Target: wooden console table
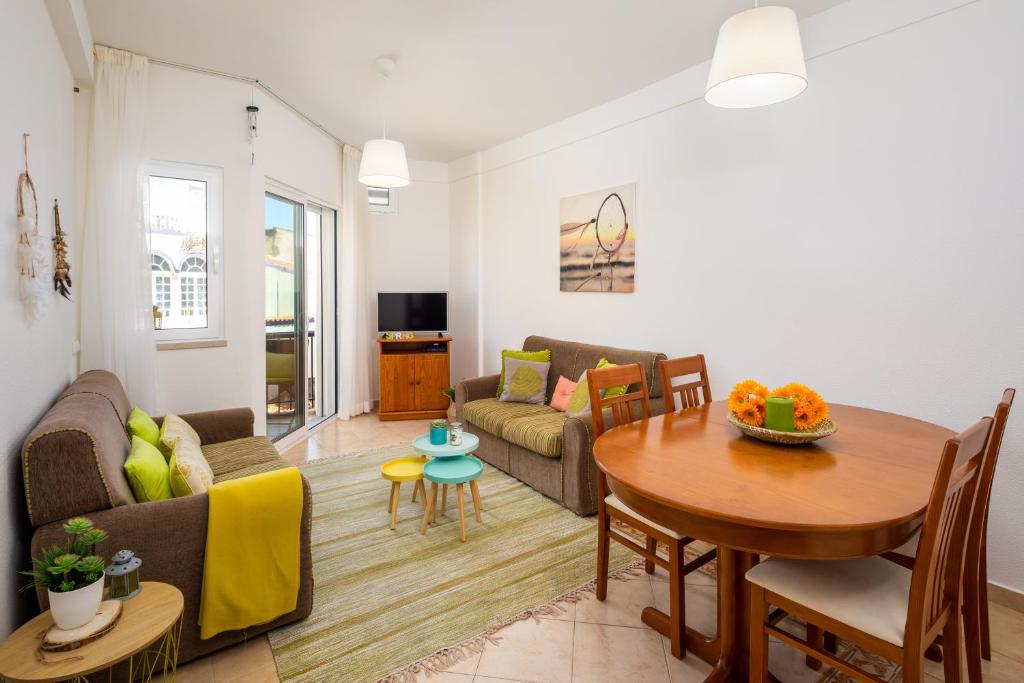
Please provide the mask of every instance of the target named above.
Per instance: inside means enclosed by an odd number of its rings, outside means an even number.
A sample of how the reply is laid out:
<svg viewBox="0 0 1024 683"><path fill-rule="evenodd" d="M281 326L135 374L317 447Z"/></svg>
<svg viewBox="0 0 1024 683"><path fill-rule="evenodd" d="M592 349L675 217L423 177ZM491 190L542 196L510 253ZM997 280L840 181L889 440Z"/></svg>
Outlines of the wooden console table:
<svg viewBox="0 0 1024 683"><path fill-rule="evenodd" d="M451 337L417 337L412 339L378 339L379 361L380 404L378 414L380 420L396 420L444 418L450 401L440 390L450 386L450 359ZM429 351L438 347L441 351Z"/></svg>

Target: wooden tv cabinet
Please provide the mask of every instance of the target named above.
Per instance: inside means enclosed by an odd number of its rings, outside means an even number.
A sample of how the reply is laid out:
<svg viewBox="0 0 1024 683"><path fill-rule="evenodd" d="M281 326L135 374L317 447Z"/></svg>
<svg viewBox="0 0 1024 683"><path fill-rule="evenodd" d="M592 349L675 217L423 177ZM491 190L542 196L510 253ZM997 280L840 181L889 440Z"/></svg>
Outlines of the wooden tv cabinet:
<svg viewBox="0 0 1024 683"><path fill-rule="evenodd" d="M450 359L451 337L438 337L434 336L409 339L388 339L378 338L380 399L378 417L383 421L440 418L446 417L449 400L440 390L450 386ZM443 351L431 351L427 349L441 344Z"/></svg>

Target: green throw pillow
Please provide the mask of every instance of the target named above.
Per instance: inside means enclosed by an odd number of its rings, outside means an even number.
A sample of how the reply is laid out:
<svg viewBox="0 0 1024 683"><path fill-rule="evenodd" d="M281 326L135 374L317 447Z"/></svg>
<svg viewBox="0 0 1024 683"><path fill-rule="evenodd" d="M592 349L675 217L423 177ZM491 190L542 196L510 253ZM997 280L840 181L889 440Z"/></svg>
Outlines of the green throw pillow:
<svg viewBox="0 0 1024 683"><path fill-rule="evenodd" d="M511 358L506 358L506 380L499 400L507 402L516 402L534 404L545 404L547 381L550 363L528 361Z"/></svg>
<svg viewBox="0 0 1024 683"><path fill-rule="evenodd" d="M551 351L548 349L532 352L506 349L502 350L501 359L501 370L497 388L496 398L500 398L504 389L505 379L505 362L506 358L537 362L551 362Z"/></svg>
<svg viewBox="0 0 1024 683"><path fill-rule="evenodd" d="M566 410L567 417L577 417L591 413L591 405L588 379L586 369L580 376L575 389L571 395ZM603 398L605 394L601 393L598 398Z"/></svg>
<svg viewBox="0 0 1024 683"><path fill-rule="evenodd" d="M157 447L138 436L132 436L131 451L123 466L125 472L137 502L149 502L169 499L173 497L169 481L169 471L167 462Z"/></svg>
<svg viewBox="0 0 1024 683"><path fill-rule="evenodd" d="M628 389L628 385L620 385L606 389L603 395L603 398L609 398L624 395ZM597 364L596 369L601 369L607 367L616 367L617 365L609 361L605 358L601 358Z"/></svg>
<svg viewBox="0 0 1024 683"><path fill-rule="evenodd" d="M127 424L130 435L139 437L148 443L154 446L158 446L159 440L159 427L149 414L136 406L132 408L127 421Z"/></svg>

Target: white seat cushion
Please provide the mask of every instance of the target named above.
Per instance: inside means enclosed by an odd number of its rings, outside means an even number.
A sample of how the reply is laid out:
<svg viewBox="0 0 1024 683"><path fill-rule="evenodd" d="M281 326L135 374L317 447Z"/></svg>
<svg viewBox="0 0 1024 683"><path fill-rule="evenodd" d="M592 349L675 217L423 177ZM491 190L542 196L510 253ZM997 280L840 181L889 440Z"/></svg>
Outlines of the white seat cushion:
<svg viewBox="0 0 1024 683"><path fill-rule="evenodd" d="M619 499L613 494L609 494L605 500L605 504L646 525L676 540L684 537L680 534L656 523L628 507Z"/></svg>
<svg viewBox="0 0 1024 683"><path fill-rule="evenodd" d="M920 540L920 529L904 544L892 551L893 553L907 557L914 558L916 557L918 545Z"/></svg>
<svg viewBox="0 0 1024 683"><path fill-rule="evenodd" d="M908 569L880 557L869 557L851 560L817 561L770 559L757 565L746 573L747 580L772 592L876 637L901 647L903 645L912 572Z"/></svg>

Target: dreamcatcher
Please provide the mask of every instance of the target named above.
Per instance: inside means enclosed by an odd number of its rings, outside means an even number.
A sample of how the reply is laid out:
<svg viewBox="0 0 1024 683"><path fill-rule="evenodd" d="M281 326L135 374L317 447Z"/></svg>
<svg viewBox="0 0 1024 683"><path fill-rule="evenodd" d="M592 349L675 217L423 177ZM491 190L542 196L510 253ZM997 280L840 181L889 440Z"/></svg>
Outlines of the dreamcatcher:
<svg viewBox="0 0 1024 683"><path fill-rule="evenodd" d="M569 250L575 249L593 224L596 236L597 246L588 269L590 275L576 287L577 291L596 278L607 278L608 290L612 290L614 263L619 257L627 236L629 225L624 202L618 193L612 192L604 198L595 217L582 223L569 223L561 225L561 235L570 234L578 230L579 234ZM605 264L599 264L598 259L603 257Z"/></svg>
<svg viewBox="0 0 1024 683"><path fill-rule="evenodd" d="M47 284L50 278L50 251L46 242L40 237L38 228L39 214L35 187L28 170L27 143L29 134L25 133L23 137L24 171L19 175L17 197L17 222L18 232L17 259L20 293L27 315L31 322L36 322L42 317L47 301Z"/></svg>

